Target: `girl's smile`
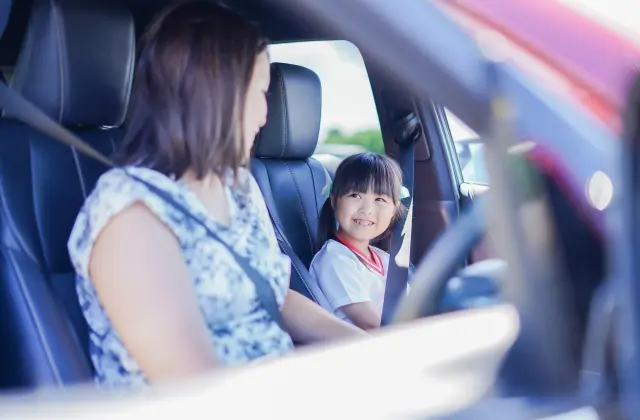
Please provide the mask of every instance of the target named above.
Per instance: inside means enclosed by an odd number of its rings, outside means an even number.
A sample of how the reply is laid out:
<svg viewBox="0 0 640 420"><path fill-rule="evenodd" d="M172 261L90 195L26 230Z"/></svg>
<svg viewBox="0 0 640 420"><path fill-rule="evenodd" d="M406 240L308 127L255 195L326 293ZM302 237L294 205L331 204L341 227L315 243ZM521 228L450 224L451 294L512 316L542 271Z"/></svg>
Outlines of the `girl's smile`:
<svg viewBox="0 0 640 420"><path fill-rule="evenodd" d="M370 241L383 234L389 226L395 213L395 205L392 198L386 195L378 194L372 192L360 193L352 192L338 198L335 203L335 213L339 227L338 232L362 251L366 251Z"/></svg>

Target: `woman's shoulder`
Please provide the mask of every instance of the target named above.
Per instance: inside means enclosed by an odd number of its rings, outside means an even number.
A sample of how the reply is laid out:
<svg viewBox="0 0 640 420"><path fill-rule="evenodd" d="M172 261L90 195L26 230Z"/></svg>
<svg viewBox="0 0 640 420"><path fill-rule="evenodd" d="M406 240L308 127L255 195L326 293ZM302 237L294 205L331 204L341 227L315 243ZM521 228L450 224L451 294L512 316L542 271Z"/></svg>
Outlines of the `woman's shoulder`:
<svg viewBox="0 0 640 420"><path fill-rule="evenodd" d="M70 255L76 266L77 271L84 272L88 258L94 242L105 227L115 216L137 203L143 203L149 211L165 223L171 226L173 218L167 205L158 197L149 190L145 182L170 193L173 189L177 192L177 184L168 177L151 169L135 167L111 168L100 177L91 193L86 199L74 223L68 242L68 248Z"/></svg>
<svg viewBox="0 0 640 420"><path fill-rule="evenodd" d="M150 168L133 166L120 167L112 168L104 173L98 180L95 190L104 189L108 190L130 185L139 187L143 186L140 180L159 186L170 188L177 185L176 181L170 177Z"/></svg>
<svg viewBox="0 0 640 420"><path fill-rule="evenodd" d="M167 192L178 191L178 185L170 178L152 169L130 166L121 168L113 168L104 173L98 180L92 191L86 199L82 208L80 214L108 213L117 212L137 201L143 201L147 206L156 207L162 206L144 183L149 184Z"/></svg>

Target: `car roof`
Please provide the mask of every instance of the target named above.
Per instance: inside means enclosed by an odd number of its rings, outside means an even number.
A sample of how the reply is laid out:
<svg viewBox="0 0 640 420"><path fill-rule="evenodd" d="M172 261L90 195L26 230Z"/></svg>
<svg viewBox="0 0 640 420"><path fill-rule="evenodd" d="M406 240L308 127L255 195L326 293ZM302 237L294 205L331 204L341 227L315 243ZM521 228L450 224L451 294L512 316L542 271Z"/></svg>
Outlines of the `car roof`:
<svg viewBox="0 0 640 420"><path fill-rule="evenodd" d="M626 101L629 90L637 73L637 66L640 61L640 38L630 31L620 31L616 23L620 12L610 12L607 19L586 6L596 4L596 0L588 1L565 0L559 1L514 2L473 0L453 0L441 4L454 18L463 16L475 21L476 25L494 30L507 38L519 48L568 82L573 95L596 116L616 131L620 130L620 115ZM514 59L524 72L530 67L530 61Z"/></svg>
<svg viewBox="0 0 640 420"><path fill-rule="evenodd" d="M325 39L329 35L316 26L308 24L305 19L284 13L269 1L261 0L222 0L258 23L267 37L273 42L296 41L315 39ZM15 64L26 28L33 0L15 0L13 4L9 21L4 36L0 37L0 67L10 67ZM132 11L138 36L154 15L164 7L182 0L104 0L112 2L123 4ZM11 0L0 0L2 7L11 4ZM5 15L0 7L0 17Z"/></svg>

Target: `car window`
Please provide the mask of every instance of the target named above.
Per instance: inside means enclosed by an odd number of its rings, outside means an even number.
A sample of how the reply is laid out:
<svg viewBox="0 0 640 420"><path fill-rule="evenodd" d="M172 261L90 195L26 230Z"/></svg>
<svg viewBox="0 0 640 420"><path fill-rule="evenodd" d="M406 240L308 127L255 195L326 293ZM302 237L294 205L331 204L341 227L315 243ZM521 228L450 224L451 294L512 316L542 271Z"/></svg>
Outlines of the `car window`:
<svg viewBox="0 0 640 420"><path fill-rule="evenodd" d="M319 76L322 86L322 113L318 145L314 154L328 154L341 158L356 153L366 151L385 153L378 116L369 79L362 56L356 46L347 41L310 41L306 42L280 43L270 45L269 49L272 62L278 62L299 65L311 69Z"/></svg>
<svg viewBox="0 0 640 420"><path fill-rule="evenodd" d="M484 184L489 184L489 176L485 166L484 155L484 142L477 133L476 133L446 108L445 113L452 138L454 143L460 169L462 174L463 182L467 183Z"/></svg>

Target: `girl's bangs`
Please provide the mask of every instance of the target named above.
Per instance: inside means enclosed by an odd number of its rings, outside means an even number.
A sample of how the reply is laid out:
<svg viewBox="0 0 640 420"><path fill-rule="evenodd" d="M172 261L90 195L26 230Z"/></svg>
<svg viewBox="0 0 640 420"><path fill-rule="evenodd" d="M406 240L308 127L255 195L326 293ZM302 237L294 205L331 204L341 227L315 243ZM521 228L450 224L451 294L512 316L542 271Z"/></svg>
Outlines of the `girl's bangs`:
<svg viewBox="0 0 640 420"><path fill-rule="evenodd" d="M333 184L333 193L337 196L342 196L352 192L363 193L373 192L378 195L385 195L390 197L396 202L399 198L396 189L398 174L394 173L393 169L386 160L379 158L367 158L357 159L348 163L343 167L339 177L337 175L336 178L344 181Z"/></svg>

